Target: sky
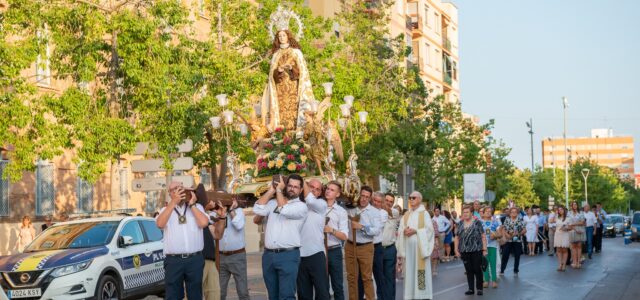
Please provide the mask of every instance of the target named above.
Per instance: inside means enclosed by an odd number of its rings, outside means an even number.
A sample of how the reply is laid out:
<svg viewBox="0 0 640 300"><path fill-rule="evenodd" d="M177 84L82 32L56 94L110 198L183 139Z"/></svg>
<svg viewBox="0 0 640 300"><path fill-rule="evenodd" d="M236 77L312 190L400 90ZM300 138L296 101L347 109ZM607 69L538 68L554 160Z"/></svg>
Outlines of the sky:
<svg viewBox="0 0 640 300"><path fill-rule="evenodd" d="M482 123L495 119L494 137L503 140L512 150L510 157L519 168L531 168L530 136L525 122L533 118L535 165L542 164L541 141L548 137L561 137L563 130L562 96L566 96L570 102L567 112L567 133L568 137L589 136L591 128L612 128L615 135L630 135L634 136L635 160L635 173L640 173L640 48L640 0L547 0L529 1L507 0L451 0L459 9L459 43L461 100L463 111L479 116Z"/></svg>

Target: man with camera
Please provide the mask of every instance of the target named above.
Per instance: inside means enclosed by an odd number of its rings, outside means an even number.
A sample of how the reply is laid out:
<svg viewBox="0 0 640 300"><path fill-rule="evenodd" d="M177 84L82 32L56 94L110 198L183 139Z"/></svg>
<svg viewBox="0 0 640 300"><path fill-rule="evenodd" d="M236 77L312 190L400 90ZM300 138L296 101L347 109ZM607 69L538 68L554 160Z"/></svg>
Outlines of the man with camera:
<svg viewBox="0 0 640 300"><path fill-rule="evenodd" d="M227 225L224 231L224 234L219 242L220 256L220 272L221 300L226 299L228 283L232 275L234 279L239 300L248 300L249 298L247 275L247 260L245 248L245 216L242 208L238 206L238 201L234 199L227 215Z"/></svg>
<svg viewBox="0 0 640 300"><path fill-rule="evenodd" d="M292 174L285 181L283 176L279 176L279 180L273 182L269 190L255 203L253 210L256 215L268 217L265 232L265 247L262 259L262 268L264 280L270 299L295 299L296 281L300 259L301 236L300 232L308 212L307 205L300 200L304 181L300 175Z"/></svg>
<svg viewBox="0 0 640 300"><path fill-rule="evenodd" d="M205 209L209 217L209 226L203 230L203 239L204 243L203 254L205 261L203 273L203 279L202 283L204 296L205 300L220 300L220 293L219 274L217 269L215 260L216 258L215 252L216 250L215 243L223 237L225 229L227 213L227 209L219 202L215 202L212 200L208 200ZM202 186L202 194L196 193L196 198L206 197L204 193L204 186ZM206 198L198 200L202 201L206 201Z"/></svg>
<svg viewBox="0 0 640 300"><path fill-rule="evenodd" d="M165 268L165 293L167 299L183 299L185 287L189 300L199 300L203 298L202 285L204 258L202 252L204 247L203 230L209 223L209 219L202 206L196 202L196 197L192 190L187 190L178 182L172 182L169 186L169 192L170 200L166 207L162 208L156 220L156 224L164 233L163 241L165 258L164 262Z"/></svg>
<svg viewBox="0 0 640 300"><path fill-rule="evenodd" d="M373 191L371 187L362 185L357 208L350 209L348 213L351 218L348 244L345 250L347 274L347 279L349 290L349 300L358 300L358 274L360 274L364 288L364 293L367 299L375 299L372 274L374 252L373 239L382 229L379 211L369 204Z"/></svg>
<svg viewBox="0 0 640 300"><path fill-rule="evenodd" d="M329 285L327 271L327 263L325 255L324 238L325 215L327 210L327 202L321 199L323 187L321 182L317 179L313 179L304 184L304 191L305 201L309 211L302 228L301 234L305 240L300 249L300 254L301 258L298 271L297 282L297 291L299 300L312 300L315 293L315 299L329 299Z"/></svg>
<svg viewBox="0 0 640 300"><path fill-rule="evenodd" d="M343 253L342 251L343 241L346 241L349 233L349 223L347 211L337 202L337 198L341 196L342 186L338 181L330 181L326 186L324 195L327 202L327 212L325 217L329 219L323 230L327 236L327 244L328 270L334 295L334 300L344 300L343 271Z"/></svg>

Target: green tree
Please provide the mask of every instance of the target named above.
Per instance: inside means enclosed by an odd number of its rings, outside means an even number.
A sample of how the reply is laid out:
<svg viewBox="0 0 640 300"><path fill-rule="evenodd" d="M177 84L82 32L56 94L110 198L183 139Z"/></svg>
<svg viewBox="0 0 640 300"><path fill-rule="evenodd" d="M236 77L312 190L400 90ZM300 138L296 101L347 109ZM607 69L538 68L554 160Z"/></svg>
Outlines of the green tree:
<svg viewBox="0 0 640 300"><path fill-rule="evenodd" d="M524 171L517 169L508 177L510 184L510 188L504 198L500 199L496 205L499 208L503 208L508 206L509 200L513 200L514 204L518 207L523 208L525 207L539 204L540 200L534 192L531 180L532 175L530 170L526 169Z"/></svg>
<svg viewBox="0 0 640 300"><path fill-rule="evenodd" d="M495 197L493 202L495 202L506 197L506 195L510 188L510 181L509 179L516 169L512 161L508 159L508 156L512 150L502 141L492 140L489 141L485 160L486 182L486 190L495 192Z"/></svg>

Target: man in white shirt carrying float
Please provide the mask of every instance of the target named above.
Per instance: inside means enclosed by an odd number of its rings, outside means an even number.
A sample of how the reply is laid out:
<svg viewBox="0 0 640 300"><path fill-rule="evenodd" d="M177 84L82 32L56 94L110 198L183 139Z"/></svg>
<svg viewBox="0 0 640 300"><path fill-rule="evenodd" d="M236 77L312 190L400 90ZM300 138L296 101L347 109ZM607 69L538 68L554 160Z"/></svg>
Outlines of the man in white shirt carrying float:
<svg viewBox="0 0 640 300"><path fill-rule="evenodd" d="M342 250L343 242L347 240L349 232L349 223L347 211L343 207L338 204L337 199L341 195L342 189L342 185L336 181L330 181L326 186L325 193L325 197L328 207L326 217L329 218L329 222L325 227L324 231L327 235L328 261L328 269L331 282L331 286L334 292L334 300L344 300L344 291L343 258L343 254Z"/></svg>
<svg viewBox="0 0 640 300"><path fill-rule="evenodd" d="M329 299L329 283L327 271L327 262L325 254L324 234L325 218L327 207L327 202L321 199L323 188L322 183L316 179L311 179L309 182L304 184L304 197L308 210L307 216L302 228L301 235L305 239L300 249L301 260L299 266L297 280L297 294L299 300L313 300L315 295L315 299Z"/></svg>
<svg viewBox="0 0 640 300"><path fill-rule="evenodd" d="M268 217L265 232L265 247L262 259L262 266L263 276L270 300L295 300L296 282L300 260L301 230L309 209L300 199L303 187L303 178L296 174L288 175L286 183L281 176L275 187L271 185L269 190L255 203L253 210L256 215Z"/></svg>
<svg viewBox="0 0 640 300"><path fill-rule="evenodd" d="M185 190L180 182L172 182L169 186L169 194L171 198L166 207L162 208L156 219L156 225L165 232L163 240L165 259L165 299L183 299L185 288L189 300L200 300L203 296L202 285L203 271L205 263L202 251L204 247L203 234L203 229L209 225L209 218L206 214L202 205L198 204L195 194L189 190Z"/></svg>
<svg viewBox="0 0 640 300"><path fill-rule="evenodd" d="M245 246L245 216L241 207L238 207L238 202L234 200L229 210L227 220L227 226L225 229L224 234L219 242L220 260L220 267L219 274L220 280L221 300L225 300L227 295L228 283L232 275L235 281L237 295L240 300L249 300L247 272L247 260Z"/></svg>

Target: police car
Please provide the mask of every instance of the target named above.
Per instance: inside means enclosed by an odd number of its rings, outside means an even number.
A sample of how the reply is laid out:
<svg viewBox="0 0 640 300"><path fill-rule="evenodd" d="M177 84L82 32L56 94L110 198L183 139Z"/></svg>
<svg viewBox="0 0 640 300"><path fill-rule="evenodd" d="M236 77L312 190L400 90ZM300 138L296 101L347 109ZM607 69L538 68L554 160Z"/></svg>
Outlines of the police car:
<svg viewBox="0 0 640 300"><path fill-rule="evenodd" d="M26 249L24 253L0 257L0 285L10 299L120 299L140 295L161 294L164 289L164 281L162 233L152 218L122 216L85 219L67 222L54 225L39 235Z"/></svg>

